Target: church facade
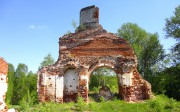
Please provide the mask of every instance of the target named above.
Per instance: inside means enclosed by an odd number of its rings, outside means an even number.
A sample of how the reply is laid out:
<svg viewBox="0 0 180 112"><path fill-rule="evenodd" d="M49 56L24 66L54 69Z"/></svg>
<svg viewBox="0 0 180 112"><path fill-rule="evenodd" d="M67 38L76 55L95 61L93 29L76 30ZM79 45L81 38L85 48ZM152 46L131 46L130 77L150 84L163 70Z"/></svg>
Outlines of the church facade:
<svg viewBox="0 0 180 112"><path fill-rule="evenodd" d="M83 97L85 101L88 101L88 95L90 79L92 72L98 68L103 67L107 67L113 70L117 75L119 95L123 100L128 101L133 101L135 102L141 100L148 99L152 96L151 87L150 83L143 79L137 70L137 58L133 50L127 41L119 37L112 33L106 31L99 23L99 7L92 6L81 9L80 14L80 24L75 33L67 34L59 38L59 57L57 61L52 65L45 67L41 68L38 72L38 97L40 102L44 102L48 101L57 102L61 103L64 102L76 101L78 96Z"/></svg>

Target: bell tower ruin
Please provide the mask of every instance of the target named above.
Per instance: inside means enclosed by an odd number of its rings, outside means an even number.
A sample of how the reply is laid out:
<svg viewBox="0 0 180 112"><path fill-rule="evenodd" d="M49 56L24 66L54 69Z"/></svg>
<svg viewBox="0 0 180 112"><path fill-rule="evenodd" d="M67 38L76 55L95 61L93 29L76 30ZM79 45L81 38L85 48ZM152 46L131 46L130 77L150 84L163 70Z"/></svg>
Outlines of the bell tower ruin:
<svg viewBox="0 0 180 112"><path fill-rule="evenodd" d="M81 8L80 15L80 25L90 26L90 27L94 28L98 26L99 24L99 8L94 6L95 5L87 7L86 7L82 9Z"/></svg>

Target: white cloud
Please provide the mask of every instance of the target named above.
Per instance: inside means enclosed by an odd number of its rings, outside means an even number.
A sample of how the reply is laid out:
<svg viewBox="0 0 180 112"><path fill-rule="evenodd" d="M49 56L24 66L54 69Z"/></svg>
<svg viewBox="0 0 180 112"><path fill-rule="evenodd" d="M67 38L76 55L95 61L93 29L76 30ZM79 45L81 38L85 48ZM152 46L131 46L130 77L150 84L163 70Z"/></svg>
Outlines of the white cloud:
<svg viewBox="0 0 180 112"><path fill-rule="evenodd" d="M49 28L45 25L29 25L29 27L27 28L34 29L45 29Z"/></svg>

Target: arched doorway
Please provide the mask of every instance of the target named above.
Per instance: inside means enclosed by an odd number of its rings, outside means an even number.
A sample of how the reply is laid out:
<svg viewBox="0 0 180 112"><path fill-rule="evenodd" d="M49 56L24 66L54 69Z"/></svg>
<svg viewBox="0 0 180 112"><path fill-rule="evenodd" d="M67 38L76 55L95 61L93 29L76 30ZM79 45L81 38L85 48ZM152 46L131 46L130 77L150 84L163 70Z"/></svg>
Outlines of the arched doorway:
<svg viewBox="0 0 180 112"><path fill-rule="evenodd" d="M63 96L64 102L76 101L77 100L78 90L79 80L78 75L78 71L75 69L69 69L65 72L64 77L64 85Z"/></svg>
<svg viewBox="0 0 180 112"><path fill-rule="evenodd" d="M100 67L99 67L93 70L90 75L89 86L89 91L88 96L89 94L89 99L92 100L99 101L100 99L98 98L102 97L106 100L110 100L114 98L115 97L119 96L118 93L119 91L118 86L119 88L118 84L118 80L116 72L111 68L110 67L102 66Z"/></svg>

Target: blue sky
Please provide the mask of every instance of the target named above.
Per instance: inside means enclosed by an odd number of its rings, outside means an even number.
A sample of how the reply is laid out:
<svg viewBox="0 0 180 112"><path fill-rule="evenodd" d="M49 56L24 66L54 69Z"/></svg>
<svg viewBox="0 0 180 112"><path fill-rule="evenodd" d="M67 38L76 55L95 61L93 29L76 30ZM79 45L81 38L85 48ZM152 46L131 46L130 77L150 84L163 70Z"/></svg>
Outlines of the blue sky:
<svg viewBox="0 0 180 112"><path fill-rule="evenodd" d="M165 25L165 19L173 15L175 8L180 4L180 0L133 0L110 0L108 1L100 0L40 0L0 0L0 56L4 58L8 63L12 63L16 68L19 63L25 63L31 71L36 72L40 64L45 56L50 52L56 61L57 61L59 48L58 44L59 38L65 34L69 30L74 33L74 29L72 26L72 22L74 19L79 25L79 15L80 9L91 5L95 5L100 8L100 23L108 32L116 33L118 28L120 28L123 23L131 22L137 24L148 32L153 33L157 32L161 43L166 51L176 42L172 39L165 39L165 33L163 29Z"/></svg>

